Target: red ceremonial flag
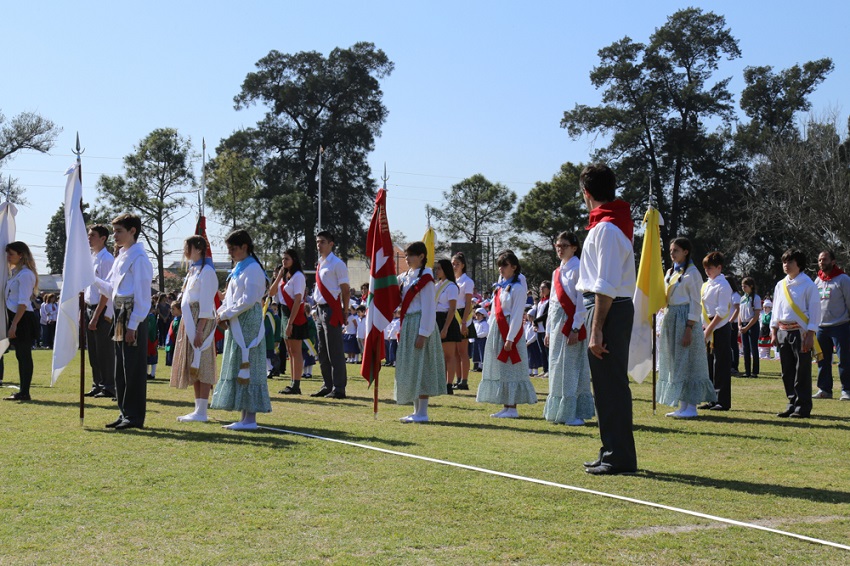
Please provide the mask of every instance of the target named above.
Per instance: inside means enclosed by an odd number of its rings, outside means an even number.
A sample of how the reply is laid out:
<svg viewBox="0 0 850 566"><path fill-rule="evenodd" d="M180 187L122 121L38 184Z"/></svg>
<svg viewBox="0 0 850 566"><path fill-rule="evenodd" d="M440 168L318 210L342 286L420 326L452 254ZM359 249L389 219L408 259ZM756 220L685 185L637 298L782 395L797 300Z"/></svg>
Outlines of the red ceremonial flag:
<svg viewBox="0 0 850 566"><path fill-rule="evenodd" d="M206 227L206 221L205 216L199 215L198 222L197 220L195 235L202 236L207 243L206 253L206 257L212 260L212 253L210 243L207 236ZM222 303L220 292L217 292L214 298L214 303L216 310L220 307ZM217 342L224 339L224 334L216 327L214 340Z"/></svg>
<svg viewBox="0 0 850 566"><path fill-rule="evenodd" d="M382 187L378 192L366 242L366 253L370 261L370 282L365 323L367 331L362 359L361 374L370 384L377 381L384 353L384 331L392 319L394 311L400 304L400 293L393 255L393 249L386 212L386 191ZM375 391L375 403L377 403L377 391Z"/></svg>

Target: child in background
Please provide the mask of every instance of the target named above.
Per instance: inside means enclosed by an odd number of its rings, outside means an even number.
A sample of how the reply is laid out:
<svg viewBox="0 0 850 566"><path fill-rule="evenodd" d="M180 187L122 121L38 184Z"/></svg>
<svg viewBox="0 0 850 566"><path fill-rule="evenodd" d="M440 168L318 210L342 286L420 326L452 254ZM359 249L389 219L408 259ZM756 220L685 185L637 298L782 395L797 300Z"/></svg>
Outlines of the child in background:
<svg viewBox="0 0 850 566"><path fill-rule="evenodd" d="M488 318L489 314L485 308L481 307L476 310L473 323L476 331L476 337L474 342L473 361L473 371L481 372L482 368L484 353L489 332L489 327Z"/></svg>
<svg viewBox="0 0 850 566"><path fill-rule="evenodd" d="M365 320L367 308L365 304L361 304L357 309L358 321L356 335L360 353L357 357L357 363L361 363L362 359L362 353L364 352L364 348L366 336L366 325Z"/></svg>
<svg viewBox="0 0 850 566"><path fill-rule="evenodd" d="M166 355L166 366L171 367L173 359L176 342L176 339L182 316L182 310L179 302L173 301L171 304L171 310L172 320L169 326L169 330L167 334L165 347Z"/></svg>
<svg viewBox="0 0 850 566"><path fill-rule="evenodd" d="M148 317L148 331L149 333L147 347L147 363L148 367L147 376L147 380L154 380L156 375L156 370L158 362L158 327L157 322L159 317L156 302L152 300L151 307Z"/></svg>
<svg viewBox="0 0 850 566"><path fill-rule="evenodd" d="M357 329L359 318L358 318L354 307L349 307L349 312L343 338L343 347L346 358L346 362L351 364L356 363L356 358L359 353L359 349L357 339Z"/></svg>
<svg viewBox="0 0 850 566"><path fill-rule="evenodd" d="M396 358L400 328L400 306L394 311L393 318L387 326L385 330L386 361L384 365L387 367L394 367Z"/></svg>
<svg viewBox="0 0 850 566"><path fill-rule="evenodd" d="M760 331L758 343L759 353L760 360L761 359L771 360L770 352L771 352L770 323L772 318L772 302L769 298L763 301L763 310L760 317Z"/></svg>
<svg viewBox="0 0 850 566"><path fill-rule="evenodd" d="M267 378L269 379L280 375L281 360L275 351L275 346L281 341L281 319L277 312L278 308L277 303L270 303L264 317L265 342L266 358Z"/></svg>
<svg viewBox="0 0 850 566"><path fill-rule="evenodd" d="M305 314L307 318L308 335L308 339L302 341L302 353L304 364L302 378L312 378L312 369L316 362L316 353L315 346L318 341L316 322L313 316L318 316L318 308L314 312L306 302L304 304Z"/></svg>
<svg viewBox="0 0 850 566"><path fill-rule="evenodd" d="M538 369L541 365L541 354L537 338L537 326L530 311L527 307L524 322L524 336L528 351L528 370L529 376L538 377Z"/></svg>

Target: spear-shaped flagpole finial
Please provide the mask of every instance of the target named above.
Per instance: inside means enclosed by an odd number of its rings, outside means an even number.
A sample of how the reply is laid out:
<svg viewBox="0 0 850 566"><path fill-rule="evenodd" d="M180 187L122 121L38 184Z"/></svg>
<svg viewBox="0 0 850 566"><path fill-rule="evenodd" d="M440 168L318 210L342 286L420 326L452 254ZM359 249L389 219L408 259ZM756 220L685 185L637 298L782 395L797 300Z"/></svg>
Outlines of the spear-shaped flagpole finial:
<svg viewBox="0 0 850 566"><path fill-rule="evenodd" d="M10 202L11 198L12 186L12 180L11 173L8 178L8 181L6 193L6 202Z"/></svg>
<svg viewBox="0 0 850 566"><path fill-rule="evenodd" d="M80 163L81 159L81 154L84 153L85 149L81 149L80 139L79 136L79 132L77 132L76 135L76 149L71 151L73 154L77 156L77 162Z"/></svg>
<svg viewBox="0 0 850 566"><path fill-rule="evenodd" d="M382 177L381 178L383 182L383 188L385 192L387 189L387 182L389 178L387 174L386 163L384 163L384 172Z"/></svg>

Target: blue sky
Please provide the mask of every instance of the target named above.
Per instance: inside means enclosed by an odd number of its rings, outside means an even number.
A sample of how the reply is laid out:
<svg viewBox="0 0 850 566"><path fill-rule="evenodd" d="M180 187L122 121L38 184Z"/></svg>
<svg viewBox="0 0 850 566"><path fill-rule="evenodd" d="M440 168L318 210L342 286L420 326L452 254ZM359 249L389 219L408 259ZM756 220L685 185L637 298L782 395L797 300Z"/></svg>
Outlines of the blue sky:
<svg viewBox="0 0 850 566"><path fill-rule="evenodd" d="M9 118L23 111L36 111L64 128L51 155L21 154L0 171L4 179L11 174L25 187L30 206L18 210L18 237L32 245L42 272L45 267L44 234L49 218L63 202L64 172L71 163L75 132L79 131L84 148L84 196L94 202L98 175L122 173L122 159L140 139L157 127L174 127L190 138L199 153L203 136L210 151L232 131L255 123L262 109L233 110L233 97L255 62L269 52L328 51L360 41L373 41L395 64L395 72L382 83L389 115L370 161L377 180L386 161L389 172L389 219L392 229L401 229L412 240L425 232L425 204L440 205L441 191L477 172L524 195L536 181L549 180L564 161L587 161L593 139L571 140L559 124L564 111L577 104L599 104L600 94L589 84L588 73L598 61L597 51L626 35L642 42L675 11L693 4L722 15L740 43L743 58L723 65L717 77L732 76L731 90L738 95L743 86L742 71L747 65L771 65L778 69L827 56L833 59L836 69L812 97L815 112L837 111L845 124L850 83L850 54L846 42L850 3L844 2L651 2L508 2L504 1L320 2L164 2L156 0L144 3L102 2L5 3L0 38L0 110ZM191 232L194 220L188 219L168 233L170 249L179 250L183 238ZM217 259L225 259L221 227L211 221L210 234Z"/></svg>

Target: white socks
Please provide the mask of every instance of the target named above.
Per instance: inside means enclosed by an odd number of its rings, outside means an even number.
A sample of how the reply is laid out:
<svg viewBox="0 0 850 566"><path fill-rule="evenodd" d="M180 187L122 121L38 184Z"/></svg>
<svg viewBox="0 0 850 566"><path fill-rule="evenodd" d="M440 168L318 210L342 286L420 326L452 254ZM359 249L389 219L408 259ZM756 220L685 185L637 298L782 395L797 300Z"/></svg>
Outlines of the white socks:
<svg viewBox="0 0 850 566"><path fill-rule="evenodd" d="M420 417L425 417L427 420L427 415L429 399L425 398L426 399L418 399L418 405L414 404L416 409L414 415Z"/></svg>
<svg viewBox="0 0 850 566"><path fill-rule="evenodd" d="M491 417L498 418L518 418L518 410L514 407L505 407L500 411L496 413L490 415Z"/></svg>
<svg viewBox="0 0 850 566"><path fill-rule="evenodd" d="M208 403L208 399L195 399L195 410L191 413L177 418L178 422L206 422L208 419L207 413Z"/></svg>
<svg viewBox="0 0 850 566"><path fill-rule="evenodd" d="M427 414L428 402L427 398L423 399L417 398L414 401L414 413L398 420L403 423L424 423L430 421Z"/></svg>

